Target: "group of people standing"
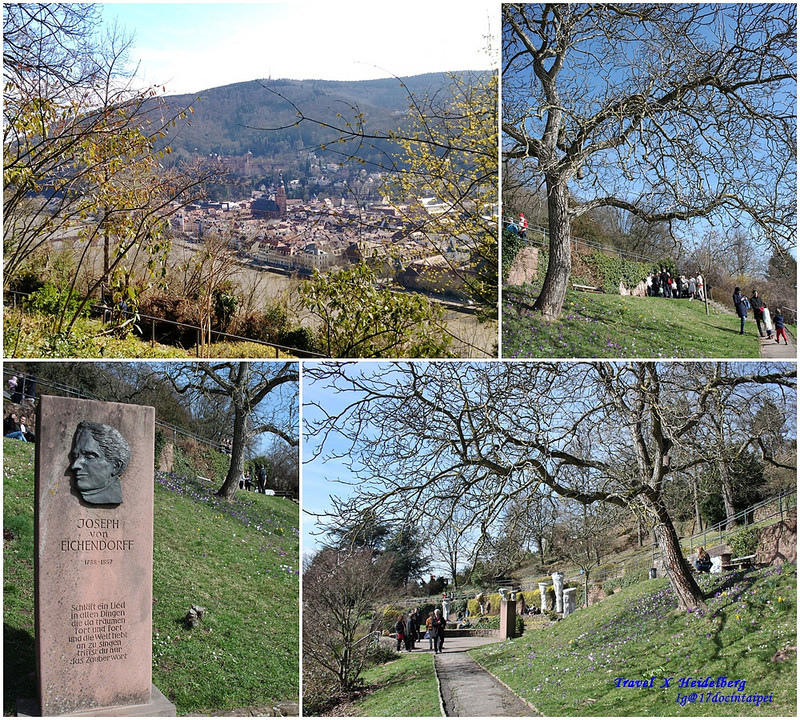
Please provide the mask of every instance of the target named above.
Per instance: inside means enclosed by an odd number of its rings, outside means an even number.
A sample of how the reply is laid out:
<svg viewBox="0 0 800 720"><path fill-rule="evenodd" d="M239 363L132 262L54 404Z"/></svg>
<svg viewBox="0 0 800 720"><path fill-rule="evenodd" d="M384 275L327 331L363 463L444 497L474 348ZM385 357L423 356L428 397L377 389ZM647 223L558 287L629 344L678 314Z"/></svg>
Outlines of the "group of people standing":
<svg viewBox="0 0 800 720"><path fill-rule="evenodd" d="M705 300L705 291L703 275L698 271L697 275L688 277L681 275L677 277L672 277L668 270L662 267L660 271L656 270L647 277L646 281L647 293L648 297L662 297L672 299L694 299Z"/></svg>
<svg viewBox="0 0 800 720"><path fill-rule="evenodd" d="M754 317L760 336L770 339L775 331L775 342L780 343L781 337L788 346L788 338L785 327L785 322L781 308L776 308L774 316L772 316L769 309L759 295L757 290L753 290L752 296L748 299L746 295L741 293L741 288L737 286L733 294L733 303L737 314L740 319L740 334L744 334L748 310L752 309Z"/></svg>
<svg viewBox="0 0 800 720"><path fill-rule="evenodd" d="M256 487L258 493L267 494L266 481L266 469L263 465L259 465L256 472ZM239 488L247 491L251 491L254 485L252 476L250 470L246 470L243 476L239 481Z"/></svg>
<svg viewBox="0 0 800 720"><path fill-rule="evenodd" d="M443 644L446 621L442 615L441 610L437 608L429 613L428 618L423 618L423 614L417 609L412 610L407 616L402 614L398 615L395 625L396 641L396 651L401 653L404 646L406 652L410 652L415 649L417 640L429 639L429 649L435 653L441 653Z"/></svg>
<svg viewBox="0 0 800 720"><path fill-rule="evenodd" d="M507 230L518 235L521 240L525 241L528 227L528 222L523 213L520 213L518 221L512 217L506 221L505 226Z"/></svg>

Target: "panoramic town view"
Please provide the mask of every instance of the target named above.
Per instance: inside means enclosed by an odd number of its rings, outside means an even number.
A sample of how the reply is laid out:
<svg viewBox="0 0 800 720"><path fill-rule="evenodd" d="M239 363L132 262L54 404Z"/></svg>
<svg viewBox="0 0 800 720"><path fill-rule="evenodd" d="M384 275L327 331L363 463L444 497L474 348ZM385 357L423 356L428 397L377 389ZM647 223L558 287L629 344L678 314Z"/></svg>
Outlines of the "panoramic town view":
<svg viewBox="0 0 800 720"><path fill-rule="evenodd" d="M4 3L3 12L3 714L7 716L368 717L797 717L797 9L794 3L503 3L498 1L331 5L286 2Z"/></svg>
<svg viewBox="0 0 800 720"><path fill-rule="evenodd" d="M141 5L142 16L114 5L84 9L68 4L44 19L16 4L7 11L4 219L5 356L10 357L497 357L497 79L479 33L461 63L448 56L443 70L400 76L405 61L385 59L397 68L374 70L364 80L322 80L325 64L301 68L309 80L258 76L254 65L247 80L210 88L204 75L195 75L191 93L170 94L165 85L145 86L135 63L137 33L150 29L142 20L155 10ZM38 48L25 43L47 23L60 25L61 34L38 38ZM249 8L247 12L284 24L279 8ZM221 6L206 6L200 14L232 22ZM45 68L33 68L26 52L43 53ZM38 71L48 75L46 89L32 75ZM181 12L165 5L163 18ZM88 40L99 44L88 51L80 44ZM275 67L262 60L262 75Z"/></svg>

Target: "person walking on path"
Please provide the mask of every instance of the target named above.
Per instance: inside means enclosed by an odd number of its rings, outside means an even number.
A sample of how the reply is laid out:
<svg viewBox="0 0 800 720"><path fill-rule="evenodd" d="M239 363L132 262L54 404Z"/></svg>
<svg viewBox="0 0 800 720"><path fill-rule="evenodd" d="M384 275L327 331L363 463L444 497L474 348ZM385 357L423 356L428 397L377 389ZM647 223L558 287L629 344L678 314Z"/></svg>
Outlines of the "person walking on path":
<svg viewBox="0 0 800 720"><path fill-rule="evenodd" d="M760 336L764 338L764 334L765 327L763 310L765 305L760 297L757 290L754 290L750 299L750 305L753 311L753 314L758 330Z"/></svg>
<svg viewBox="0 0 800 720"><path fill-rule="evenodd" d="M416 610L412 610L407 617L406 624L405 641L406 649L409 653L414 649L417 631L417 617Z"/></svg>
<svg viewBox="0 0 800 720"><path fill-rule="evenodd" d="M441 616L441 611L437 608L434 612L434 616L432 622L432 631L434 650L435 653L440 653L444 651L442 649L444 638L445 619Z"/></svg>
<svg viewBox="0 0 800 720"><path fill-rule="evenodd" d="M426 619L425 625L426 629L425 637L429 638L429 650L434 650L434 644L433 623L434 613L435 612L431 611Z"/></svg>
<svg viewBox="0 0 800 720"><path fill-rule="evenodd" d="M661 286L663 289L663 297L669 299L672 297L671 286L671 278L669 273L666 268L661 268L661 273L660 278L661 282Z"/></svg>
<svg viewBox="0 0 800 720"><path fill-rule="evenodd" d="M767 331L767 337L770 341L772 339L773 331L773 325L769 309L766 305L762 309L763 319L766 331Z"/></svg>
<svg viewBox="0 0 800 720"><path fill-rule="evenodd" d="M733 294L733 301L737 315L740 319L740 335L744 334L745 323L747 316L747 310L749 303L746 297L741 294L741 289L737 286Z"/></svg>
<svg viewBox="0 0 800 720"><path fill-rule="evenodd" d="M773 319L774 321L776 336L776 343L780 344L780 339L782 336L787 346L788 344L788 337L786 332L784 319L781 308L776 308L776 312Z"/></svg>
<svg viewBox="0 0 800 720"><path fill-rule="evenodd" d="M396 640L396 652L399 653L401 652L401 646L404 642L405 621L402 614L397 616L397 620L395 624Z"/></svg>
<svg viewBox="0 0 800 720"><path fill-rule="evenodd" d="M696 284L697 296L700 301L705 301L704 288L704 280L699 270L696 279Z"/></svg>

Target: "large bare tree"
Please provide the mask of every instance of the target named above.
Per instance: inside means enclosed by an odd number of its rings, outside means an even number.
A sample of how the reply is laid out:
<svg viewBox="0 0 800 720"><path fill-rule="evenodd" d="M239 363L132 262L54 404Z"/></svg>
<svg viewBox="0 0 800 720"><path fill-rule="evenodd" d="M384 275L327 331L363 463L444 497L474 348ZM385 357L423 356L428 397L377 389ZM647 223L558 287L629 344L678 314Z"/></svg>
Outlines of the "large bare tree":
<svg viewBox="0 0 800 720"><path fill-rule="evenodd" d="M571 272L570 231L572 220L594 208L611 205L651 222L688 221L697 218L726 221L729 226L750 225L750 233L784 251L796 242L796 6L792 4L519 4L503 5L503 155L534 189L546 189L550 250L547 274L535 307L549 320L560 315Z"/></svg>
<svg viewBox="0 0 800 720"><path fill-rule="evenodd" d="M243 472L246 447L250 439L259 434L270 433L280 438L293 447L298 447L297 400L299 372L297 363L284 363L218 362L176 366L169 375L177 392L203 397L208 396L218 397L231 404L232 422L229 432L232 441L230 465L224 482L216 494L228 499L234 495ZM264 403L268 397L272 402Z"/></svg>
<svg viewBox="0 0 800 720"><path fill-rule="evenodd" d="M674 450L707 415L712 394L720 387L742 385L785 388L787 393L795 393L795 366L714 365L697 375L697 365L644 363L616 364L497 364L414 363L402 365L313 365L304 370L317 385L334 387L340 396L310 391L306 397L325 397L325 403L311 401L303 417L312 461L336 456L349 463L353 486L349 494L332 504L330 522L354 523L368 510L388 521L397 517L398 509L413 504L430 530L452 521L453 499L467 517L465 529L475 529L483 538L493 533L509 501L541 491L587 504L608 503L642 515L655 532L668 575L681 606L688 608L702 604L703 596L683 555L665 496Z"/></svg>

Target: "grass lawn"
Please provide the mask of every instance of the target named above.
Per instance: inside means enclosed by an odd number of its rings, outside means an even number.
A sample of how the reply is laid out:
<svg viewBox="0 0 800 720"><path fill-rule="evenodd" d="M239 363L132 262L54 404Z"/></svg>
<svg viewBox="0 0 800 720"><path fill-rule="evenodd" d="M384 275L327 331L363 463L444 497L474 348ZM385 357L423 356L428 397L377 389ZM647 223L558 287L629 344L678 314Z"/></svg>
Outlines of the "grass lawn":
<svg viewBox="0 0 800 720"><path fill-rule="evenodd" d="M397 660L372 668L363 673L364 682L373 691L348 705L348 713L353 716L378 717L432 717L441 715L440 703L432 653L406 653L399 656Z"/></svg>
<svg viewBox="0 0 800 720"><path fill-rule="evenodd" d="M286 499L241 492L230 503L214 497L215 485L157 473L155 491L153 605L153 681L177 707L178 714L203 713L247 708L254 714L266 714L276 703L299 700L299 506ZM34 672L33 529L34 495L33 445L4 439L4 529L13 532L13 540L4 534L4 714L14 714L17 698L36 696ZM202 623L193 630L186 629L181 621L193 603L207 609Z"/></svg>
<svg viewBox="0 0 800 720"><path fill-rule="evenodd" d="M667 579L647 581L629 587L587 609L583 609L545 630L500 644L475 649L469 654L546 715L639 716L733 716L752 715L797 716L796 565L787 565L719 576L702 576L701 583L705 590L715 592L704 611L680 612ZM681 678L700 680L710 677L744 682L744 689L679 688ZM717 691L722 696L768 696L769 702L723 702L711 700ZM617 680L642 681L655 677L654 688L617 686ZM779 651L789 648L786 661L772 660ZM679 697L697 693L694 702L681 703ZM668 688L661 687L665 678L672 678Z"/></svg>
<svg viewBox="0 0 800 720"><path fill-rule="evenodd" d="M539 289L530 285L504 289L503 304L503 357L603 358L689 358L718 357L759 358L759 339L754 321L749 316L744 337L739 334L739 321L736 315L711 304L709 316L705 314L705 304L697 301L647 298L569 291L567 295L562 316L558 322L547 325L532 308Z"/></svg>

